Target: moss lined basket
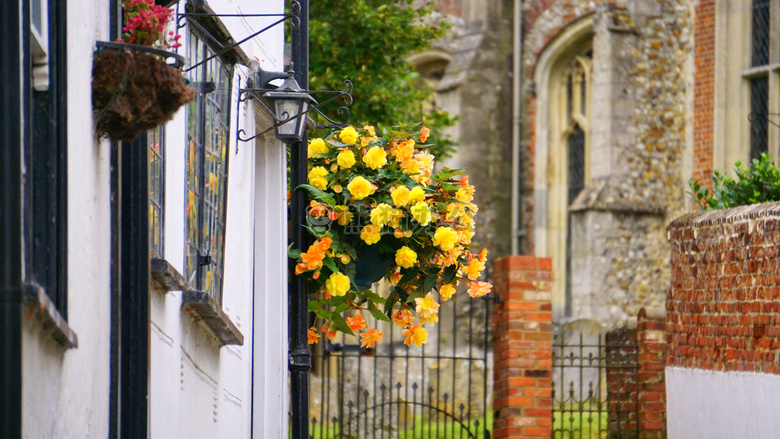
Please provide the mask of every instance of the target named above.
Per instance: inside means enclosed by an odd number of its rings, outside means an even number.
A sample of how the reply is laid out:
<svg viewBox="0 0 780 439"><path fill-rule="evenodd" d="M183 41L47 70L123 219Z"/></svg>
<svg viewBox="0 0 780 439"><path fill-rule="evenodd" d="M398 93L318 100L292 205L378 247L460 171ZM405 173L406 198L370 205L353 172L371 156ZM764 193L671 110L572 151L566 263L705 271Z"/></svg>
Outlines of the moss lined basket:
<svg viewBox="0 0 780 439"><path fill-rule="evenodd" d="M106 135L114 141L131 140L141 133L168 121L179 108L194 99L194 90L186 85L182 76L181 68L185 59L177 54L145 46L122 43L98 42L98 48L93 67L92 86L92 101L97 131L101 136Z"/></svg>

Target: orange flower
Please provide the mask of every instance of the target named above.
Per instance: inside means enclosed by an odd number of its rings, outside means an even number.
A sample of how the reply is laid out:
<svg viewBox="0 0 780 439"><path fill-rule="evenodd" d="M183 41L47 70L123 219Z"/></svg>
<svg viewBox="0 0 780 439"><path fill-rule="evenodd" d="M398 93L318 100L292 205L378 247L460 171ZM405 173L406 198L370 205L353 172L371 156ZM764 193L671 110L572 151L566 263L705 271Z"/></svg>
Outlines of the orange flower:
<svg viewBox="0 0 780 439"><path fill-rule="evenodd" d="M371 328L365 333L360 334L361 339L361 343L360 347L374 348L376 342L381 342L383 336L382 332L374 328Z"/></svg>
<svg viewBox="0 0 780 439"><path fill-rule="evenodd" d="M398 272L391 274L390 280L389 280L391 285L397 285L397 284L401 279L403 277L402 273Z"/></svg>
<svg viewBox="0 0 780 439"><path fill-rule="evenodd" d="M308 270L305 264L303 263L297 263L295 267L295 274L298 275Z"/></svg>
<svg viewBox="0 0 780 439"><path fill-rule="evenodd" d="M419 138L422 143L425 143L429 135L430 131L427 127L423 125L421 129L421 131L419 135Z"/></svg>
<svg viewBox="0 0 780 439"><path fill-rule="evenodd" d="M322 331L329 340L334 340L337 334L336 330L324 325L323 324Z"/></svg>
<svg viewBox="0 0 780 439"><path fill-rule="evenodd" d="M308 343L309 344L313 344L317 343L320 336L314 329L308 329L307 335Z"/></svg>
<svg viewBox="0 0 780 439"><path fill-rule="evenodd" d="M362 315L358 313L354 317L346 318L346 322L350 329L354 331L357 330L357 331L361 330L365 327L366 323Z"/></svg>
<svg viewBox="0 0 780 439"><path fill-rule="evenodd" d="M476 282L472 282L470 286L468 292L469 296L473 298L480 297L490 293L492 286L489 282L480 281Z"/></svg>
<svg viewBox="0 0 780 439"><path fill-rule="evenodd" d="M480 261L484 263L486 261L487 249L488 248L484 248L479 254L478 257Z"/></svg>
<svg viewBox="0 0 780 439"><path fill-rule="evenodd" d="M426 329L421 326L420 324L416 324L407 329L402 330L402 334L406 337L404 343L405 345L410 346L414 344L419 347L427 341L428 334Z"/></svg>
<svg viewBox="0 0 780 439"><path fill-rule="evenodd" d="M400 310L393 314L392 319L394 323L400 327L405 328L409 326L413 323L413 318L410 310L404 309L405 310Z"/></svg>

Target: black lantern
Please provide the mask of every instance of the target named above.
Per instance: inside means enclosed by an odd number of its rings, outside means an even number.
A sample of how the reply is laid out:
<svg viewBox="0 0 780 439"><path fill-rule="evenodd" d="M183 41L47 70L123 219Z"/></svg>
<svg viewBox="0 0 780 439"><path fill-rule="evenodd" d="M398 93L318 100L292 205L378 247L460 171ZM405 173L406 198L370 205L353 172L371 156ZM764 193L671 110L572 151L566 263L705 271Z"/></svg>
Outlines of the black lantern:
<svg viewBox="0 0 780 439"><path fill-rule="evenodd" d="M306 124L306 114L310 103L316 103L316 101L307 93L301 89L294 77L293 72L288 72L286 78L282 84L277 90L268 92L262 95L272 103L274 107L277 124L275 131L278 139L286 143L290 143L301 140Z"/></svg>

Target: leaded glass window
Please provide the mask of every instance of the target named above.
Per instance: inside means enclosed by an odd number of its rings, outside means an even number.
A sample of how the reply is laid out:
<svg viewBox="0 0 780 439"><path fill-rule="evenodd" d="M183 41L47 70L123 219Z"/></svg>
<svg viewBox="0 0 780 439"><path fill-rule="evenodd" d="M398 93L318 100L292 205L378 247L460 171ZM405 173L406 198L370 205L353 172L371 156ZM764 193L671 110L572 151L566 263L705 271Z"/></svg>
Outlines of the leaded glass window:
<svg viewBox="0 0 780 439"><path fill-rule="evenodd" d="M585 132L576 124L568 139L568 204L571 204L584 187L585 177Z"/></svg>
<svg viewBox="0 0 780 439"><path fill-rule="evenodd" d="M770 53L770 0L753 0L752 7L751 52L751 66L753 67L765 65L769 63Z"/></svg>
<svg viewBox="0 0 780 439"><path fill-rule="evenodd" d="M202 62L215 54L213 50L191 30L187 40L187 58L190 66L199 66L189 71L189 79L196 92L195 100L187 106L187 140L186 163L187 169L186 192L186 270L192 286L198 290L208 292L217 302L221 303L224 263L229 137L229 105L232 70L218 57Z"/></svg>
<svg viewBox="0 0 780 439"><path fill-rule="evenodd" d="M751 104L750 158L752 163L752 159L760 159L761 153L768 153L768 77L764 76L750 80Z"/></svg>
<svg viewBox="0 0 780 439"><path fill-rule="evenodd" d="M164 258L164 203L165 181L165 164L164 160L165 154L164 138L165 126L163 125L158 128L151 130L147 132L147 144L150 152L149 179L150 249L153 257L160 258Z"/></svg>
<svg viewBox="0 0 780 439"><path fill-rule="evenodd" d="M587 101L590 94L589 85L589 72L592 56L592 51L588 50L579 56L575 57L564 71L563 82L565 115L562 126L564 130L562 138L563 148L566 164L565 170L566 176L566 207L571 206L584 187L586 182L587 144L589 128L589 118L586 112L590 106ZM572 215L570 211L566 216L565 263L565 315L571 315L572 291Z"/></svg>

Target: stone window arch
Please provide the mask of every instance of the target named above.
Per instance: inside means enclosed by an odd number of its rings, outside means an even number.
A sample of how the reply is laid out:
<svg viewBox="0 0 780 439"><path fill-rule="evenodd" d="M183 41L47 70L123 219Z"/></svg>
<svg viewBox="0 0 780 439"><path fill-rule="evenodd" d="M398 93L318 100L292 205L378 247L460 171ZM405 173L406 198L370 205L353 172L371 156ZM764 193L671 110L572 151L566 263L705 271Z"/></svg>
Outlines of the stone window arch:
<svg viewBox="0 0 780 439"><path fill-rule="evenodd" d="M571 294L570 282L571 234L569 230L569 207L589 181L591 131L593 30L590 16L564 29L559 35L541 54L537 63L534 78L537 92L536 125L535 188L534 201L535 251L537 255L551 257L553 262L553 307L554 319L558 320L570 314Z"/></svg>

